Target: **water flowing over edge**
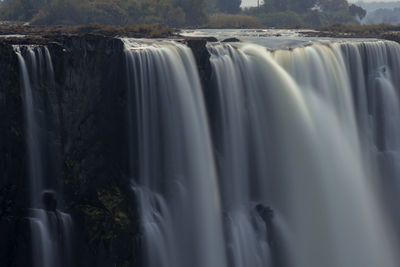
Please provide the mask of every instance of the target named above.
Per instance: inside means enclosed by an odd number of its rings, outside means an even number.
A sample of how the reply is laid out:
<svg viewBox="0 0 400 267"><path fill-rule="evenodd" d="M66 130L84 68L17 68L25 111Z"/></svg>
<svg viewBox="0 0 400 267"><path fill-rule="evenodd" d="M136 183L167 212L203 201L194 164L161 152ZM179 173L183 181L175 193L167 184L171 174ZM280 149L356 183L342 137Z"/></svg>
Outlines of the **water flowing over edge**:
<svg viewBox="0 0 400 267"><path fill-rule="evenodd" d="M142 234L143 266L174 266L179 267L196 266L235 267L288 266L310 267L397 266L400 261L397 255L400 218L397 206L399 186L400 115L399 94L399 44L383 41L317 43L288 50L272 50L250 43L208 44L212 71L210 79L202 89L195 59L187 45L174 41L122 39L125 45L128 141L129 151L129 176L140 214L140 226ZM62 212L62 190L56 181L62 176L57 167L58 144L57 112L52 105L42 105L56 89L50 52L45 46L14 46L20 65L22 94L26 123L25 130L31 201L29 216L36 266L73 266L66 258L72 224L71 216ZM54 231L63 233L60 241Z"/></svg>
<svg viewBox="0 0 400 267"><path fill-rule="evenodd" d="M57 209L61 197L55 190L60 190L56 179L60 171L57 167L61 153L56 145L58 137L54 135L59 131L52 127L53 116L58 114L54 110L48 111L43 110L41 91L46 88L48 94L55 89L54 72L51 56L47 47L35 46L14 46L14 50L18 58L21 73L22 95L24 107L26 127L25 131L28 160L28 176L30 192L30 209L28 217L31 226L33 266L37 267L72 266L72 220L70 215ZM53 98L49 94L48 99Z"/></svg>
<svg viewBox="0 0 400 267"><path fill-rule="evenodd" d="M371 107L380 105L394 116L400 116L396 89L399 84L394 74L400 69L391 56L399 56L399 46L395 43L379 41L320 44L290 50L270 52L264 47L251 44L209 44L213 74L214 91L203 101L198 84L186 84L185 79L198 80L194 62L178 62L183 52L189 49L173 41L141 45L139 40L124 39L126 50L130 106L129 117L132 133L131 156L139 161L135 169L136 183L133 187L140 199L148 266L184 266L189 263L200 267L199 257L208 262L207 266L261 266L277 264L281 266L396 266L399 261L395 253L397 241L391 237L390 212L384 208L381 188L382 168L378 157L397 157L398 130ZM205 163L205 157L211 167L216 161L218 183L210 181L203 194L216 197L215 202L204 202L202 190L188 194L193 175L189 169ZM201 108L194 112L205 116L206 104L211 126L212 140L207 135L199 136L200 131L186 136L187 127L196 127L198 122L208 132L207 119L182 118L181 112L193 114L189 109ZM216 214L215 203L222 204L221 219L199 223L184 215L203 210ZM196 243L207 244L207 238L221 254L213 257ZM197 94L195 103L180 95L185 88ZM211 230L217 234L222 219L225 244L221 246L220 234L205 235ZM185 65L187 72L174 73L172 66ZM390 146L379 152L380 138ZM202 227L202 241L195 235L197 227ZM188 138L193 145L200 139L203 147L186 144ZM390 183L396 184L396 177L392 175ZM385 94L377 100L371 95ZM384 127L383 137L377 125ZM397 165L392 167L394 174L398 171ZM207 176L214 172L213 166ZM176 56L167 57L170 52ZM166 78L166 70L171 71ZM193 156L201 154L204 158ZM179 231L173 230L178 225Z"/></svg>

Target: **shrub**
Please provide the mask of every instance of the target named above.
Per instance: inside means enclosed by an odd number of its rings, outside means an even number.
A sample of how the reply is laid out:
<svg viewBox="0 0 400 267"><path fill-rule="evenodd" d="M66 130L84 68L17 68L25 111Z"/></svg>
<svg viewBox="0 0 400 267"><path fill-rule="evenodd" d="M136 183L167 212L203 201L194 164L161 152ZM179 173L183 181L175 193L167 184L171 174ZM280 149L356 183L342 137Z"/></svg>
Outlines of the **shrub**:
<svg viewBox="0 0 400 267"><path fill-rule="evenodd" d="M219 14L214 14L210 16L209 15L209 19L207 27L214 28L255 28L260 27L260 25L259 21L256 17L245 15L235 15L231 14L217 13Z"/></svg>
<svg viewBox="0 0 400 267"><path fill-rule="evenodd" d="M317 27L328 24L329 22L329 18L328 20L327 14L317 11L313 11L308 13L304 16L304 20L305 24L309 25L313 27Z"/></svg>
<svg viewBox="0 0 400 267"><path fill-rule="evenodd" d="M77 2L80 0L71 0L67 1L63 0L56 0L49 5L42 9L33 17L32 22L33 24L42 25L54 25L58 24L71 25L81 24L84 22L81 15L82 11L85 7L81 4Z"/></svg>
<svg viewBox="0 0 400 267"><path fill-rule="evenodd" d="M201 6L203 0L148 0L144 1L138 0L6 0L0 8L0 19L30 22L34 24L45 24L49 25L66 24L70 25L83 24L98 23L106 25L127 25L125 24L137 25L145 23L161 23L172 26L182 26L188 23L195 25L205 22L206 17Z"/></svg>
<svg viewBox="0 0 400 267"><path fill-rule="evenodd" d="M284 11L286 12L267 13L262 16L261 15L261 20L262 24L271 27L275 27L291 25L300 25L304 24L302 17L298 14L292 11Z"/></svg>
<svg viewBox="0 0 400 267"><path fill-rule="evenodd" d="M84 10L85 12L83 16L88 18L88 21L85 23L97 23L105 25L111 25L109 24L117 25L121 25L126 24L127 20L127 16L126 12L122 9L114 2L106 0L101 1L97 1L89 3Z"/></svg>

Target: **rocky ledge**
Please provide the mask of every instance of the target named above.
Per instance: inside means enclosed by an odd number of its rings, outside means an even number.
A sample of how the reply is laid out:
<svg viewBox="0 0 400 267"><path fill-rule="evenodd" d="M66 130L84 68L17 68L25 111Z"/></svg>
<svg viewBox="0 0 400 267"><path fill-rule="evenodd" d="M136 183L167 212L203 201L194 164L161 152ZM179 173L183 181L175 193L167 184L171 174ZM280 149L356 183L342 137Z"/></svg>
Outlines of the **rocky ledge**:
<svg viewBox="0 0 400 267"><path fill-rule="evenodd" d="M73 266L90 266L107 267L112 266L137 267L141 266L141 236L134 196L128 179L128 151L119 140L128 140L126 128L126 87L124 46L120 39L97 34L61 34L0 37L0 219L0 266L30 267L32 262L30 253L31 241L29 226L27 219L29 195L28 187L25 137L18 58L13 50L15 46L38 45L46 45L52 55L55 77L55 88L42 88L43 101L39 107L43 113L58 114L50 119L59 129L51 136L60 136L50 141L61 148L61 174L52 178L62 185L64 199L51 201L45 196L46 204L50 213L59 208L73 217L74 225L75 254L80 256ZM204 83L210 82L211 68L205 39L181 39L192 48ZM55 129L49 128L49 133Z"/></svg>

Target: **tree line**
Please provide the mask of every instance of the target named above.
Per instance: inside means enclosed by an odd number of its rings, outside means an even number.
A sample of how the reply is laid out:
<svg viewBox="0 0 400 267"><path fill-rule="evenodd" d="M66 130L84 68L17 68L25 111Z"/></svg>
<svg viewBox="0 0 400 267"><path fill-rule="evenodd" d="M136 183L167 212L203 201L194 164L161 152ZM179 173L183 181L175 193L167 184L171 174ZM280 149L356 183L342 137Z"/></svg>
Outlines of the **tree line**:
<svg viewBox="0 0 400 267"><path fill-rule="evenodd" d="M251 8L243 13L257 17L262 25L274 26L291 25L311 26L315 27L332 24L337 22L342 23L347 23L358 24L360 20L366 16L366 11L362 8L353 4L349 4L346 0L264 0L260 8Z"/></svg>
<svg viewBox="0 0 400 267"><path fill-rule="evenodd" d="M296 16L303 14L313 13L341 12L346 11L349 18L362 15L362 11L351 7L346 0L264 0L259 8L254 8L244 11L240 8L241 0L3 0L0 7L0 20L6 20L30 22L34 24L43 24L47 25L62 24L72 25L97 23L111 25L131 25L159 23L175 27L180 27L192 25L206 25L211 14L229 14L238 14L251 16L258 19L260 23L269 26L266 18L279 20L276 16L283 12L288 12L287 16ZM283 20L282 24L287 23Z"/></svg>

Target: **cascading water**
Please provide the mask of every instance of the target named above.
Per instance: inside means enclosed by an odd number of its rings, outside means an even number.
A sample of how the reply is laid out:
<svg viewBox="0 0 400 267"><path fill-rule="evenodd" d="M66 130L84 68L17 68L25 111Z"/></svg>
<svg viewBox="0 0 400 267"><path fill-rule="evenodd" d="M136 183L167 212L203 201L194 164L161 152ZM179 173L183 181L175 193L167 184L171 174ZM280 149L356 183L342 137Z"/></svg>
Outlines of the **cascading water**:
<svg viewBox="0 0 400 267"><path fill-rule="evenodd" d="M389 42L350 42L344 43L316 44L291 50L268 51L265 47L251 44L225 45L209 45L216 84L217 109L210 116L220 118L212 127L219 156L219 175L222 187L223 206L228 214L252 203L260 203L273 208L276 219L274 223L276 243L273 259L279 261L278 265L307 267L398 266L399 260L396 254L396 241L392 238L386 214L381 202L380 193L375 187L378 181L387 181L392 185L397 183L395 158L397 153L398 126L393 122L398 121L399 111L398 94L394 88L399 88L398 78L391 74L400 72L398 61L400 46ZM243 254L250 258L261 258L268 251L258 250L235 249L249 242L259 246L257 228L250 229L250 235L242 235L242 240L236 237L249 223L239 219L232 225L241 225L228 231L228 240L234 256ZM234 266L253 266L252 263L234 260ZM375 166L383 165L385 170L382 174ZM377 157L386 157L379 162L375 161ZM392 174L388 170L387 163L391 166ZM282 257L290 261L283 264Z"/></svg>
<svg viewBox="0 0 400 267"><path fill-rule="evenodd" d="M169 41L142 41L124 38L127 75L130 165L134 191L138 199L143 237L144 267L164 266L267 267L355 267L397 267L400 263L397 253L400 214L396 205L398 201L400 165L400 105L399 101L400 76L400 46L394 42L382 41L335 41L316 43L287 50L269 50L263 46L247 43L223 44L210 42L208 49L211 55L212 75L211 88L207 88L204 100L194 60L189 49L181 44Z"/></svg>
<svg viewBox="0 0 400 267"><path fill-rule="evenodd" d="M194 59L189 48L175 42L149 42L124 39L128 82L130 147L132 167L130 172L136 179L133 187L138 199L141 217L145 255L144 266L157 267L205 267L222 267L227 265L224 247L223 233L219 195L212 150L201 87Z"/></svg>
<svg viewBox="0 0 400 267"><path fill-rule="evenodd" d="M60 159L59 147L56 127L52 123L55 119L50 117L56 112L47 112L43 110L44 104L39 104L39 101L48 100L51 104L56 96L50 93L55 89L53 65L49 50L45 47L24 47L16 46L15 50L19 61L21 73L22 95L26 125L25 130L27 149L29 186L30 190L30 210L28 219L31 225L33 256L33 266L40 267L72 266L71 251L71 237L72 221L70 216L57 209L57 200L55 190L59 190L56 177L60 175L58 166ZM47 96L43 98L42 91L46 87Z"/></svg>
<svg viewBox="0 0 400 267"><path fill-rule="evenodd" d="M194 60L187 46L169 41L149 42L124 38L126 60L128 97L129 143L133 189L138 199L143 236L144 266L153 267L159 266L256 267L261 266L312 267L399 266L400 260L396 254L398 239L392 236L393 226L400 227L398 211L393 203L397 203L399 164L400 127L396 125L400 119L400 109L398 91L400 87L400 45L391 42L375 41L362 42L358 41L320 43L288 50L269 51L266 47L248 43L208 45L213 72L213 89L208 91L205 105ZM211 107L206 119L206 106Z"/></svg>

